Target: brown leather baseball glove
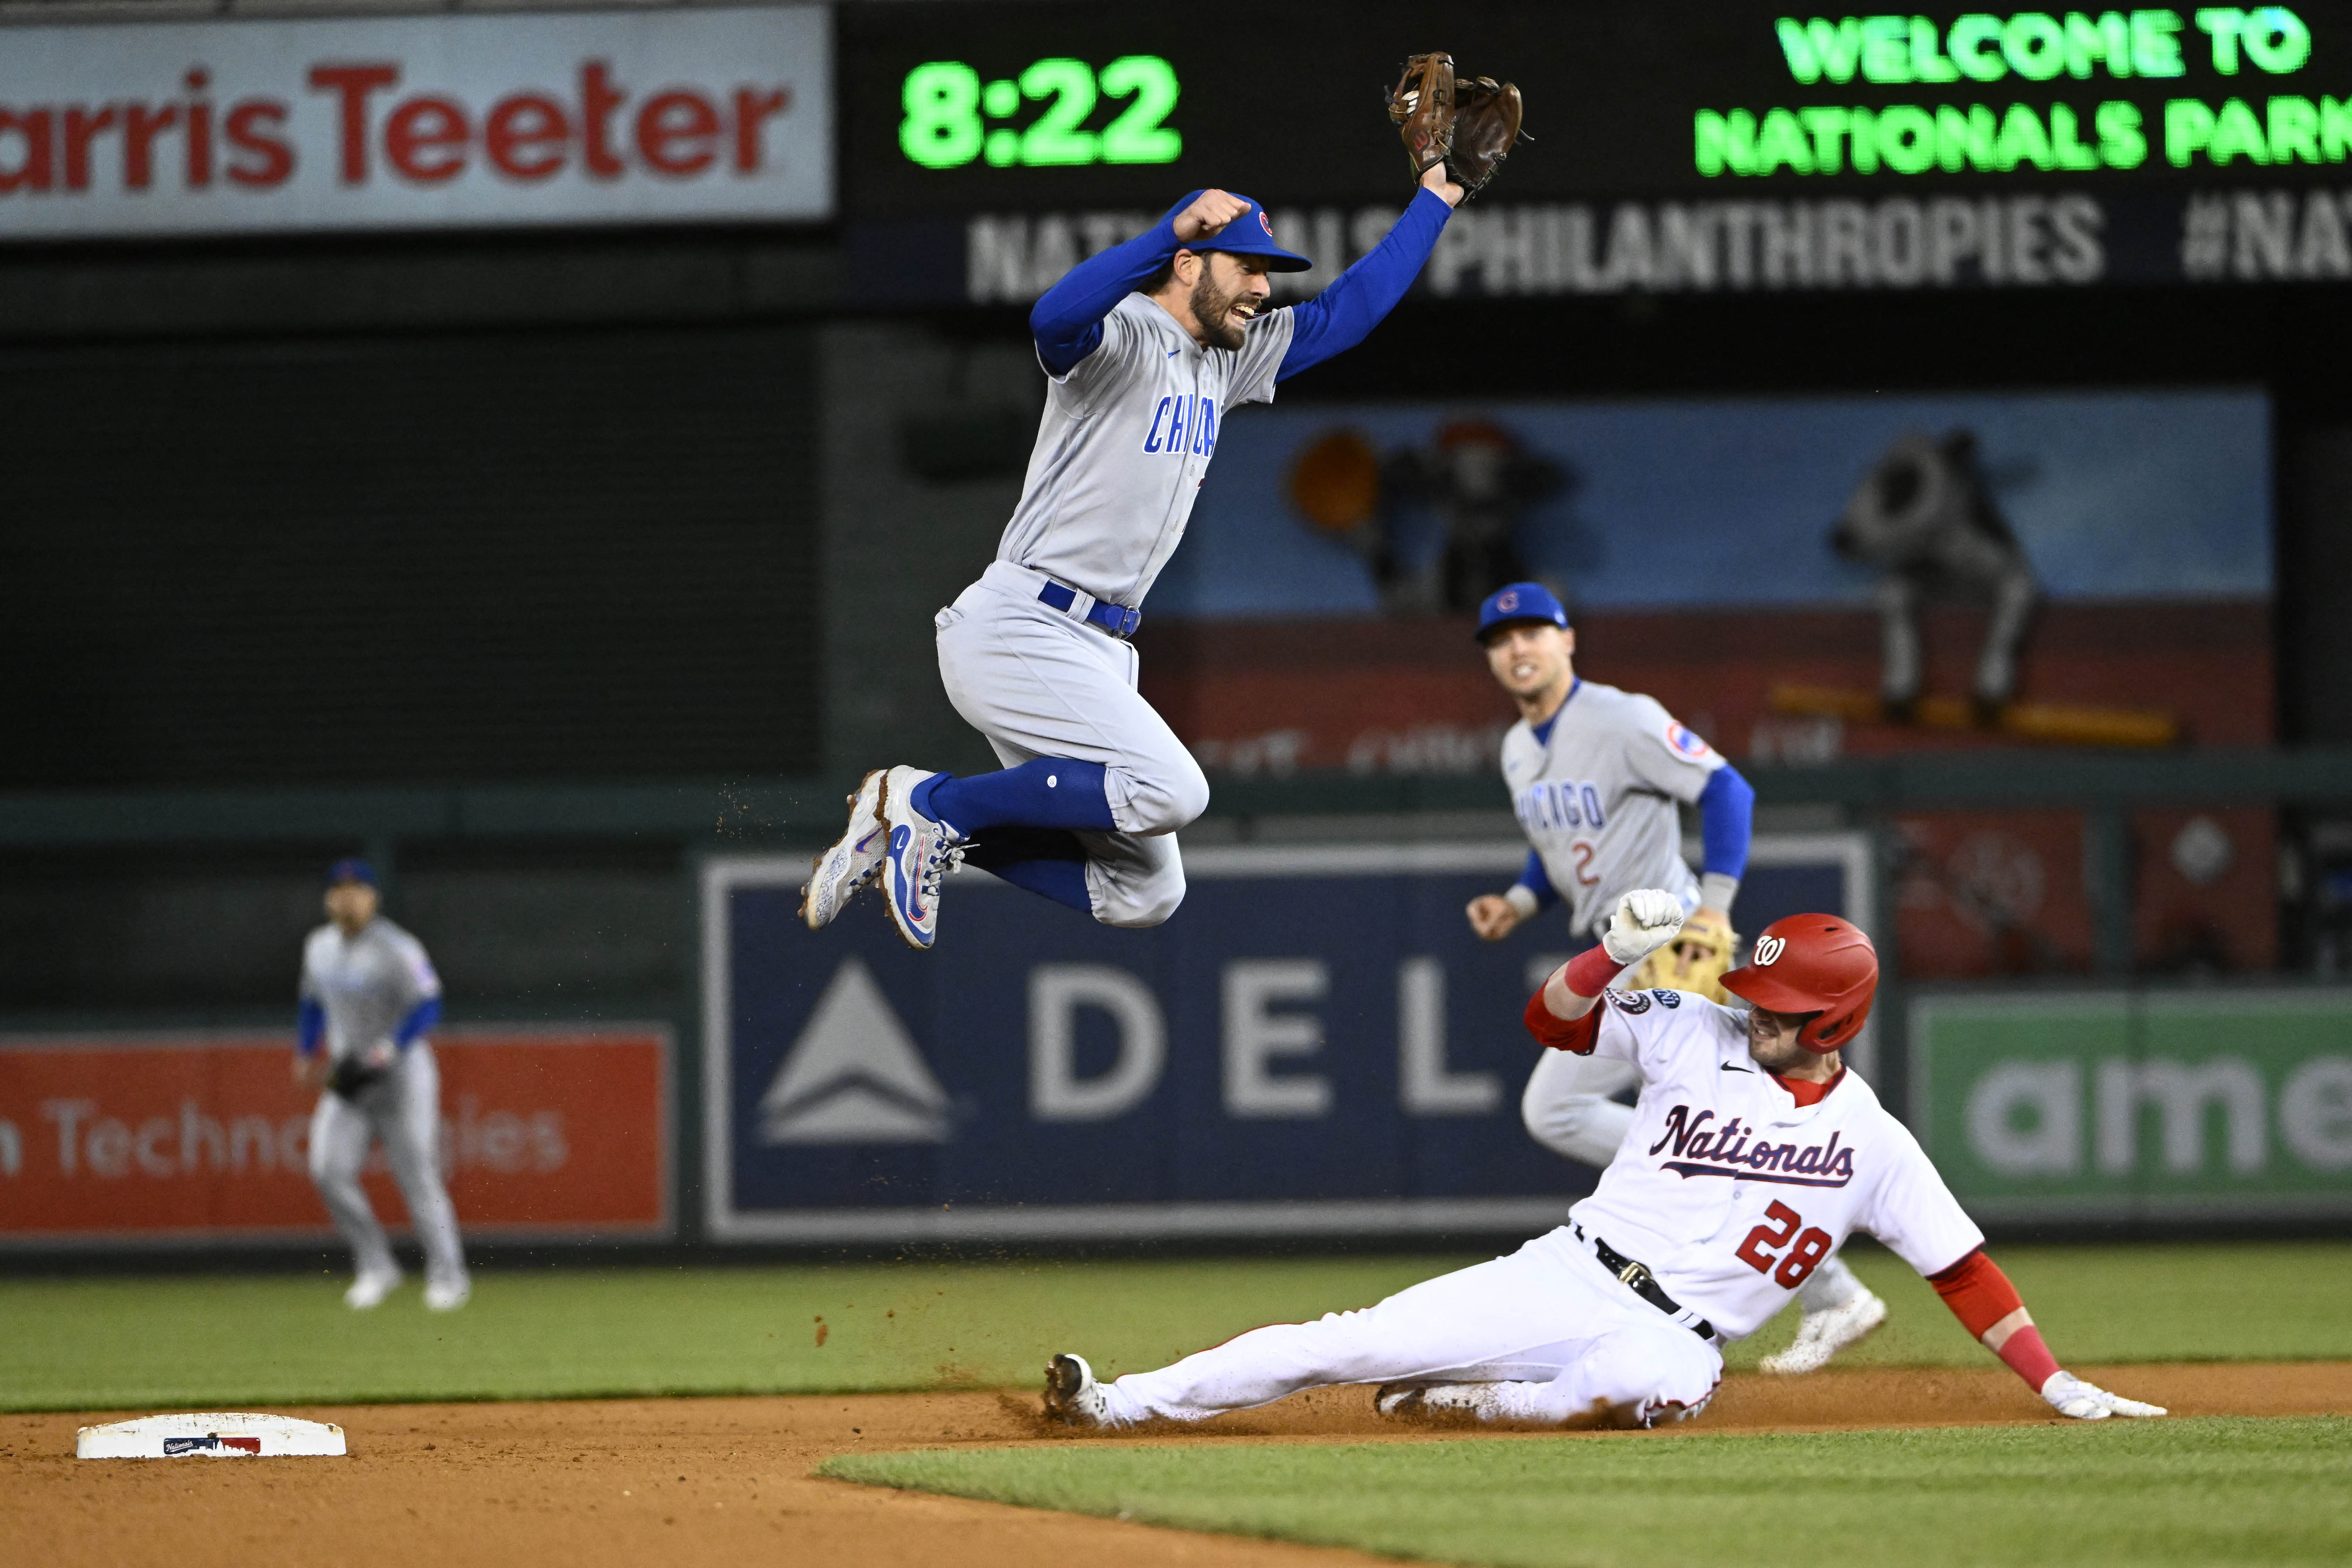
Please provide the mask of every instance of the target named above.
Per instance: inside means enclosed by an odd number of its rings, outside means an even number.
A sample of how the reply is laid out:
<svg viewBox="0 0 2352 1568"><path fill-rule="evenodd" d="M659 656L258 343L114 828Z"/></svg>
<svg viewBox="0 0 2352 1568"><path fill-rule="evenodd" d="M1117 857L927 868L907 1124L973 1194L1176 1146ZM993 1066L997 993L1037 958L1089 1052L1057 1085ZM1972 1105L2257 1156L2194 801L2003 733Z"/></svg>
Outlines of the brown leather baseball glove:
<svg viewBox="0 0 2352 1568"><path fill-rule="evenodd" d="M1430 53L1412 56L1405 64L1398 82L1388 93L1388 114L1398 128L1416 180L1433 166L1448 160L1455 127L1454 64L1450 54Z"/></svg>
<svg viewBox="0 0 2352 1568"><path fill-rule="evenodd" d="M1465 190L1465 197L1481 190L1492 178L1521 134L1522 101L1519 89L1513 84L1483 77L1456 79L1454 85L1454 124L1447 161L1449 176Z"/></svg>
<svg viewBox="0 0 2352 1568"><path fill-rule="evenodd" d="M1522 100L1517 86L1485 77L1458 78L1450 54L1432 53L1412 56L1388 96L1389 116L1397 126L1416 179L1440 162L1446 165L1448 177L1473 195L1487 184L1521 134Z"/></svg>
<svg viewBox="0 0 2352 1568"><path fill-rule="evenodd" d="M1673 940L1648 955L1628 984L1632 989L1662 989L1691 992L1721 1005L1729 999L1721 981L1738 953L1739 938L1723 920L1712 914L1695 911L1684 922Z"/></svg>

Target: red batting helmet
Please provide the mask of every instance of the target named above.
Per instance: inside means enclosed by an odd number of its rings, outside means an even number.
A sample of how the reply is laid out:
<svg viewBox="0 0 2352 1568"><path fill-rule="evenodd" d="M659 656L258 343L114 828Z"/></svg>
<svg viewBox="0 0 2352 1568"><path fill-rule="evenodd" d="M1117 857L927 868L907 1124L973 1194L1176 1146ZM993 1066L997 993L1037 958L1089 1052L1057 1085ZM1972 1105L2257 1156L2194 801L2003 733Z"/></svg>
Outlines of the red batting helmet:
<svg viewBox="0 0 2352 1568"><path fill-rule="evenodd" d="M1773 922L1756 939L1749 964L1723 975L1724 988L1772 1013L1811 1016L1799 1031L1798 1043L1814 1053L1828 1054L1850 1044L1868 1016L1878 977L1878 963L1870 938L1850 922L1831 915L1800 914Z"/></svg>

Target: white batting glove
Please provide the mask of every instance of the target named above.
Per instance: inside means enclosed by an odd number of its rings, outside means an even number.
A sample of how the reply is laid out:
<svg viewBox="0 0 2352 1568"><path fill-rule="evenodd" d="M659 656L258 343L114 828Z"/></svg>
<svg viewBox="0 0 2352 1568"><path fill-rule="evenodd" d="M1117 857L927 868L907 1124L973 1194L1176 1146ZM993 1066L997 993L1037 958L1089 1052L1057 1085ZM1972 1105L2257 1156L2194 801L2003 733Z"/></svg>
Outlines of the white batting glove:
<svg viewBox="0 0 2352 1568"><path fill-rule="evenodd" d="M2166 1415L2166 1408L2128 1399L2103 1390L2063 1370L2054 1373L2043 1384L2040 1394L2061 1415L2091 1421L2115 1416L2148 1417Z"/></svg>
<svg viewBox="0 0 2352 1568"><path fill-rule="evenodd" d="M1640 889L1622 896L1602 936L1601 943L1611 959L1624 967L1635 964L1672 940L1684 922L1685 913L1679 898L1659 889Z"/></svg>

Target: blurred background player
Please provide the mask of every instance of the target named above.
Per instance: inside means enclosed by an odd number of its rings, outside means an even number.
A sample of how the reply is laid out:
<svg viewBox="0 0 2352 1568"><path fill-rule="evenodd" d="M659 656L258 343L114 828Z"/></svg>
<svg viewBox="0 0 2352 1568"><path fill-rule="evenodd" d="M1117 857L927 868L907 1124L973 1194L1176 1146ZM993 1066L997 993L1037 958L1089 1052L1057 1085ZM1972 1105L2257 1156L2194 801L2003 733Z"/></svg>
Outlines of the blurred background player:
<svg viewBox="0 0 2352 1568"><path fill-rule="evenodd" d="M1179 543L1215 448L1220 422L1241 404L1272 401L1277 383L1359 343L1411 288L1464 191L1438 163L1384 239L1310 301L1269 310L1270 270L1310 270L1311 262L1276 245L1266 212L1252 199L1213 188L1188 195L1143 235L1077 264L1038 300L1029 321L1049 393L1022 497L989 568L936 618L941 681L960 715L988 737L1003 770L961 778L907 765L869 773L855 796L845 834L815 865L803 907L807 924L821 929L878 868L893 920L909 945L928 949L935 939L940 875L963 859L1112 926L1147 927L1168 920L1186 889L1173 834L1205 810L1210 792L1201 767L1167 723L1138 693L1139 606Z"/></svg>
<svg viewBox="0 0 2352 1568"><path fill-rule="evenodd" d="M471 1289L454 1211L438 1167L439 1096L437 1068L426 1034L441 1013L441 984L421 942L379 912L380 889L375 870L364 860L344 858L330 868L325 902L331 922L311 932L304 948L299 1037L293 1066L296 1081L322 1089L310 1132L310 1173L354 1257L355 1279L345 1294L346 1304L360 1310L375 1307L401 1282L401 1272L358 1178L372 1141L380 1139L425 1252L426 1308L445 1311L465 1305Z"/></svg>
<svg viewBox="0 0 2352 1568"><path fill-rule="evenodd" d="M1831 545L1840 554L1882 570L1873 595L1883 623L1881 699L1888 717L1909 720L1920 697L1925 670L1919 619L1924 604L1945 600L1990 604L1990 615L1971 686L1970 702L1979 723L1992 724L2015 693L2022 648L2040 595L2037 580L2013 530L1998 507L1979 460L1977 438L1969 429L1954 429L1937 441L1918 432L1903 436L1885 449L1831 531Z"/></svg>
<svg viewBox="0 0 2352 1568"><path fill-rule="evenodd" d="M1517 704L1521 717L1503 740L1502 769L1530 848L1521 877L1507 891L1474 899L1465 912L1479 936L1495 942L1567 895L1572 935L1591 938L1623 894L1639 888L1662 888L1679 898L1686 916L1674 941L1654 950L1622 983L1630 989L1688 990L1720 1005L1730 1001L1720 981L1738 942L1729 920L1751 837L1753 790L1735 769L1650 697L1580 679L1573 670L1574 635L1562 605L1542 584L1506 585L1482 605L1477 633L1496 679ZM1536 1066L1522 1097L1523 1121L1536 1141L1571 1160L1606 1169L1635 1118L1634 1108L1614 1098L1639 1084L1631 1063L1549 1051ZM1798 1294L1802 1315L1796 1342L1761 1363L1768 1372L1811 1372L1884 1322L1887 1307L1834 1257L1814 1270ZM1696 804L1705 856L1697 876L1683 862L1678 802Z"/></svg>

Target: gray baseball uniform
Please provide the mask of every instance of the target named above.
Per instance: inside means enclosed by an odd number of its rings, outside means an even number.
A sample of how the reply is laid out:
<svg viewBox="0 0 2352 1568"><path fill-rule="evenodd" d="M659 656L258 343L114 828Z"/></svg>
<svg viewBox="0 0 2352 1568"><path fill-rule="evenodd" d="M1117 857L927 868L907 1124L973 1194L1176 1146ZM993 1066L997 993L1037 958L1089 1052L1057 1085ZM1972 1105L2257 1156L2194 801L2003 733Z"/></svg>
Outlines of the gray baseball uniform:
<svg viewBox="0 0 2352 1568"><path fill-rule="evenodd" d="M1517 816L1553 887L1569 901L1571 931L1595 935L1622 893L1648 887L1683 896L1686 909L1696 907L1699 883L1682 858L1678 802L1696 802L1724 759L1648 696L1580 679L1540 741L1524 720L1511 728L1502 742L1502 769Z"/></svg>
<svg viewBox="0 0 2352 1568"><path fill-rule="evenodd" d="M1273 401L1276 374L1292 341L1293 311L1280 309L1252 322L1238 352L1202 346L1170 313L1140 294L1129 294L1104 318L1102 343L1064 375L1052 377L1022 500L1001 539L996 559L1028 568L1112 604L1138 607L1180 542L1214 449L1222 416L1237 405Z"/></svg>
<svg viewBox="0 0 2352 1568"><path fill-rule="evenodd" d="M1038 759L1068 759L1101 767L1103 803L1110 831L1076 831L1085 859L1085 900L1097 921L1124 926L1165 921L1181 900L1185 884L1173 834L1206 809L1209 790L1201 769L1165 721L1137 693L1138 655L1128 641L1153 583L1181 542L1225 419L1238 405L1273 400L1276 384L1358 343L1411 287L1452 211L1441 195L1423 189L1383 239L1313 300L1254 316L1234 349L1205 343L1150 294L1183 248L1262 258L1266 268L1310 265L1275 244L1271 218L1253 202L1209 239L1178 240L1176 224L1196 192L1144 235L1081 262L1039 300L1030 321L1049 387L1021 500L983 575L936 618L942 682L960 715L983 733L1008 769Z"/></svg>
<svg viewBox="0 0 2352 1568"><path fill-rule="evenodd" d="M1238 352L1202 346L1157 303L1130 293L1104 319L1102 344L1050 385L1021 502L1001 539L996 563L936 620L943 686L960 714L985 735L1006 767L1047 755L1099 763L1118 833L1080 833L1096 918L1113 925L1145 926L1163 921L1181 901L1185 885L1173 831L1206 809L1208 783L1190 752L1136 689L1140 668L1134 647L1084 622L1086 597L1065 614L1038 600L1049 581L1108 604L1137 607L1180 542L1213 454L1223 414L1238 403L1272 400L1276 372L1291 340L1291 310L1277 310L1254 322Z"/></svg>
<svg viewBox="0 0 2352 1568"><path fill-rule="evenodd" d="M396 1273L396 1263L358 1178L372 1140L380 1139L425 1254L428 1280L461 1286L467 1276L454 1212L438 1163L439 1121L437 1066L428 1040L421 1037L396 1048L393 1070L350 1099L322 1091L313 1114L310 1142L310 1173L362 1275ZM326 1052L332 1062L361 1056L375 1046L390 1046L419 1005L442 994L440 983L421 942L381 914L349 939L331 922L311 932L305 944L299 995L324 1011Z"/></svg>

